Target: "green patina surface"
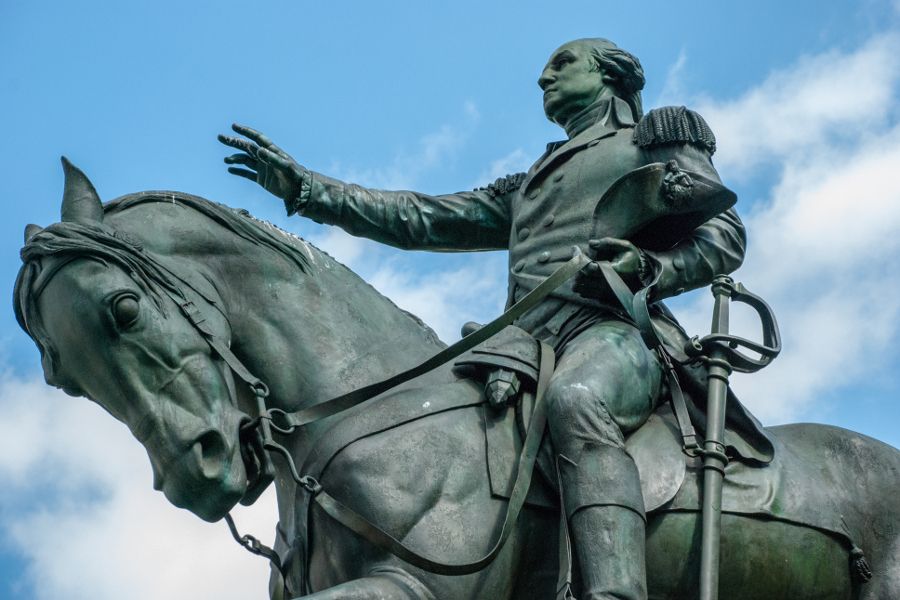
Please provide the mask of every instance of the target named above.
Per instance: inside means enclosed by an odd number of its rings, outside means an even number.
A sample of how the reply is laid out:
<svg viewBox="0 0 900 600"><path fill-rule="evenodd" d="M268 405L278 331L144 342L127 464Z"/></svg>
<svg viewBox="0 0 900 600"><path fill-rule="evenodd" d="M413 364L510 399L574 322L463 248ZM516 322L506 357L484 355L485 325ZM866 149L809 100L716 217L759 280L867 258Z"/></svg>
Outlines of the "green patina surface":
<svg viewBox="0 0 900 600"><path fill-rule="evenodd" d="M103 205L87 177L67 162L61 222L45 228L29 226L14 300L19 321L40 347L47 383L95 401L128 427L148 451L156 485L173 504L217 522L239 501L251 502L273 481L280 501L277 551L285 562L271 584L274 597L349 598L548 598L557 592L557 509L532 507L524 511L498 558L475 575L442 576L411 566L323 513L291 474L288 462L265 451L269 421L254 421L261 407L297 413L403 370L444 348L432 331L312 245L230 208L178 192L143 192ZM440 251L509 250L509 305L522 299L571 257L575 246L593 262L516 321L520 329L556 350L556 368L546 389L548 432L541 484L548 499L562 489L561 511L571 534L575 562L574 592L581 598L694 598L700 585L699 483L696 460L687 460L685 484L667 492L625 442L650 420L656 424L673 388L661 353L682 350L688 339L662 301L735 270L744 258L746 235L727 189L712 166L715 138L701 116L681 106L643 111L640 93L645 79L638 59L604 39L568 42L552 53L539 78L547 117L566 131L526 173L511 174L482 189L442 195L369 189L309 171L258 131L235 125L239 137L219 136L238 153L226 158L232 173L255 181L285 202L286 210L396 247ZM514 441L528 412L496 420L512 430L504 438L485 433L485 415L518 410L534 391L537 366L528 352L496 340L461 369L439 368L368 403L313 422L289 435L274 434L297 469L312 468L326 492L420 553L459 564L487 552L507 505L491 475L508 472L492 462L504 458L495 439ZM722 443L731 459L727 472L719 570L723 599L884 598L900 596L900 510L894 500L900 484L900 457L895 449L850 432L808 424L764 430L733 396L722 393ZM646 291L653 328L663 345L653 349L610 288L607 267L620 277L628 293ZM687 364L677 367L692 422L708 438L706 367ZM644 445L671 463L681 449L657 436ZM876 576L865 585L858 548L863 549ZM657 498L652 511L645 514L644 496Z"/></svg>

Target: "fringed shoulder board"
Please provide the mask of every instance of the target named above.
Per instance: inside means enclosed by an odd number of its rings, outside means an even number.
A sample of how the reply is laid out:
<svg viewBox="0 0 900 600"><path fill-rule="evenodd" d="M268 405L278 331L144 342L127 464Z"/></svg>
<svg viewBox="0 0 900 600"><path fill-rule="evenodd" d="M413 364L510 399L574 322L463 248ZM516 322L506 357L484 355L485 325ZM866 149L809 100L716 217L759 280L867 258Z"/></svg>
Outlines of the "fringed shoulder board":
<svg viewBox="0 0 900 600"><path fill-rule="evenodd" d="M501 196L517 190L521 185L526 177L526 173L517 173L498 178L498 179L485 187L478 188L474 191L486 191L492 197Z"/></svg>
<svg viewBox="0 0 900 600"><path fill-rule="evenodd" d="M703 147L712 155L716 148L716 142L714 134L704 119L697 113L682 106L678 107L670 106L651 110L641 119L635 128L633 138L634 143L643 148L675 143L690 143Z"/></svg>

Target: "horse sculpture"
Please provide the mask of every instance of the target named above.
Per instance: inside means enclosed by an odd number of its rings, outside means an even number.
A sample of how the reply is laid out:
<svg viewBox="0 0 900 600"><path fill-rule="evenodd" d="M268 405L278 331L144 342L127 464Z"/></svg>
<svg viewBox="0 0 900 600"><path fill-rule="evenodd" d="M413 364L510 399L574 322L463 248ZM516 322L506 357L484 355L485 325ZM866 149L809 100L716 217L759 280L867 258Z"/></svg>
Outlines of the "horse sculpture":
<svg viewBox="0 0 900 600"><path fill-rule="evenodd" d="M290 472L315 468L318 481L331 495L420 554L459 564L485 554L499 533L507 501L489 475L486 427L515 427L516 419L496 419L483 400L481 386L444 366L343 413L315 421L281 440L290 458L266 455L250 433L258 410L247 373L266 383L269 407L289 412L309 407L397 372L445 348L432 331L330 257L305 242L243 213L193 196L170 192L147 192L125 196L103 206L88 178L68 163L61 222L43 229L29 225L15 297L18 321L40 347L46 381L73 395L90 397L127 426L148 451L156 487L173 503L208 521L220 521L237 502L252 502L268 482L264 472L273 465L279 510L278 544L285 579L273 574L272 597L305 595L312 599L549 598L556 596L558 515L551 503L529 502L496 559L478 572L460 576L438 575L405 562L329 517ZM738 485L762 487L761 500L730 503L726 490L721 543L721 597L732 599L888 599L900 596L900 451L865 436L822 425L791 425L770 429L782 466L734 473ZM696 596L700 540L694 476L689 463L677 494L648 505L647 552L650 599L684 599ZM338 445L346 422L364 423L383 410L414 410L419 413ZM239 360L238 378L223 351ZM208 340L216 339L229 350L215 351ZM675 444L672 460L684 464Z"/></svg>

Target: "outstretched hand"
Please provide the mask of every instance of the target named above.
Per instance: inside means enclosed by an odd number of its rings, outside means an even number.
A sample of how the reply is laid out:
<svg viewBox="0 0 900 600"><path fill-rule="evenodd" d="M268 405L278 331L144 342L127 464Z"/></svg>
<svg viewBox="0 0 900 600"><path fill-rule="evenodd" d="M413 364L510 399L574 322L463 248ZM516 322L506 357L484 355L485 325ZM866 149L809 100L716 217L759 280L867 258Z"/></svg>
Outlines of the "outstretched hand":
<svg viewBox="0 0 900 600"><path fill-rule="evenodd" d="M592 260L576 277L573 287L574 291L585 298L597 300L606 297L611 293L597 262L608 261L613 270L620 275L625 283L634 291L643 287L643 279L646 274L642 273L644 263L641 258L641 250L627 240L613 238L605 238L598 240L589 240L588 255Z"/></svg>
<svg viewBox="0 0 900 600"><path fill-rule="evenodd" d="M242 137L218 135L218 140L227 146L242 151L225 158L224 163L231 165L240 165L240 167L229 167L228 172L254 181L276 196L284 200L289 213L296 212L297 201L304 192L308 193L310 182L310 172L272 142L267 136L249 127L233 124L232 129Z"/></svg>

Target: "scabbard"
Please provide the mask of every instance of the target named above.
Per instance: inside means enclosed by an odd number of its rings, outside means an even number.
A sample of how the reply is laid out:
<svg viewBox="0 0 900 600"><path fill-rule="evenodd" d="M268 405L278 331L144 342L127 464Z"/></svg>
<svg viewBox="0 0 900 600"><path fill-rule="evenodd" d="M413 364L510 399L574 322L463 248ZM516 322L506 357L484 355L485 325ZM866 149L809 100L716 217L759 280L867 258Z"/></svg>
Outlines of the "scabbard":
<svg viewBox="0 0 900 600"><path fill-rule="evenodd" d="M706 437L703 446L703 478L700 589L700 600L718 600L718 594L722 499L722 490L728 458L725 452L724 432L729 380L732 369L719 343L713 345L708 357L708 385ZM720 277L713 281L712 290L715 300L711 333L727 335L729 328L729 304L733 283L730 278Z"/></svg>

